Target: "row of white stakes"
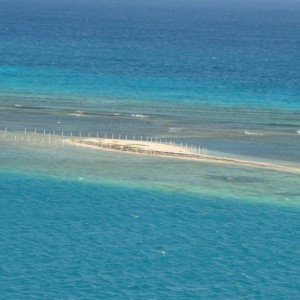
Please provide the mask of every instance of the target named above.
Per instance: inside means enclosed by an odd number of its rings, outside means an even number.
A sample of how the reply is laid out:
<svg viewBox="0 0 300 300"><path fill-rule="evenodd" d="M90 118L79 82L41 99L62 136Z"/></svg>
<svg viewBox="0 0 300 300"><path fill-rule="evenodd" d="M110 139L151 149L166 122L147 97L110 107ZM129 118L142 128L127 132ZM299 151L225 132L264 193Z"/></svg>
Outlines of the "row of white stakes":
<svg viewBox="0 0 300 300"><path fill-rule="evenodd" d="M202 147L194 145L188 145L187 143L183 143L177 144L173 141L169 141L161 139L146 136L146 138L144 135L144 141L160 143L168 145L184 147L184 148L189 149L194 153L197 154L207 154L208 152L207 148ZM25 136L27 136L27 139L23 136L21 137L21 141L28 140L26 141L29 142L31 138L26 134L30 133L47 135L48 137L48 144L51 145L51 136L55 136L55 135L56 131L50 131L46 132L45 128L41 133L39 133L36 128L34 131L28 131L25 127L24 132ZM71 130L70 135L71 136L65 136L68 138L72 137L89 138L93 138L93 136L89 132L87 137L83 136L81 132L79 132L79 136L73 135L73 133ZM3 136L3 140L4 138L5 140L8 135L8 130L9 129L5 128ZM136 139L136 135L132 135L132 140L138 140L143 141L143 136L140 136L140 139ZM64 137L64 131L59 132L56 136L60 136ZM110 139L110 135L109 137L105 132L104 137L104 139ZM101 137L98 132L97 133L94 137L95 138L101 138ZM123 135L119 134L117 139L121 140ZM115 135L111 133L111 139L115 139ZM59 140L55 139L54 138L55 145L57 145ZM125 140L128 140L128 136L126 133L125 138ZM14 138L16 142L17 140L17 136L15 134ZM43 144L45 140L41 139L41 144ZM62 144L64 145L66 141L62 140ZM36 143L36 139L34 138L33 140L35 144Z"/></svg>

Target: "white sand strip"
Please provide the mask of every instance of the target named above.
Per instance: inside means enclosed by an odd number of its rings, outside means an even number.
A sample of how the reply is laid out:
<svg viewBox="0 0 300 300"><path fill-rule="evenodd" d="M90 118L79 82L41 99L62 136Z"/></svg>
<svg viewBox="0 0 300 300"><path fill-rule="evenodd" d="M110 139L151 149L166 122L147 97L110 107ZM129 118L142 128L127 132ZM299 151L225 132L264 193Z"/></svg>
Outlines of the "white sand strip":
<svg viewBox="0 0 300 300"><path fill-rule="evenodd" d="M213 156L202 154L195 154L189 149L179 146L164 144L153 142L130 140L101 139L92 138L84 139L75 138L77 139L71 139L65 140L69 143L95 149L113 151L120 151L134 154L149 155L164 157L169 157L173 158L195 160L214 163L223 163L253 167L264 168L274 170L289 172L300 173L300 168L261 162L250 161L223 157Z"/></svg>

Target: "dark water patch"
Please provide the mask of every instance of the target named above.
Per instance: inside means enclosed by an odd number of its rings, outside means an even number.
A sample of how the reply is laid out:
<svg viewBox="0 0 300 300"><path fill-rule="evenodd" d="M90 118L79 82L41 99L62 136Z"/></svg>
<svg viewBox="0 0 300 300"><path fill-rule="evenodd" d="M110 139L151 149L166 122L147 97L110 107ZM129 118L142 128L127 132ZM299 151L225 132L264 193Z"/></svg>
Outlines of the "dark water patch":
<svg viewBox="0 0 300 300"><path fill-rule="evenodd" d="M20 110L26 109L24 110L43 110L48 108L45 107L37 106L21 105L16 104L15 103L14 108L17 110L21 109Z"/></svg>
<svg viewBox="0 0 300 300"><path fill-rule="evenodd" d="M296 130L300 125L300 123L298 119L296 124L277 123L266 123L265 126L277 127L281 128L282 127L287 127L293 129L295 128ZM300 120L300 115L299 118Z"/></svg>
<svg viewBox="0 0 300 300"><path fill-rule="evenodd" d="M300 193L294 192L283 192L285 193L280 192L278 193L274 193L277 195L279 195L287 197L294 197L299 198L300 201Z"/></svg>
<svg viewBox="0 0 300 300"><path fill-rule="evenodd" d="M236 176L229 174L231 175L226 175L210 174L206 174L205 177L224 182L243 183L259 183L263 184L267 182L267 180L260 178L253 177L247 176Z"/></svg>

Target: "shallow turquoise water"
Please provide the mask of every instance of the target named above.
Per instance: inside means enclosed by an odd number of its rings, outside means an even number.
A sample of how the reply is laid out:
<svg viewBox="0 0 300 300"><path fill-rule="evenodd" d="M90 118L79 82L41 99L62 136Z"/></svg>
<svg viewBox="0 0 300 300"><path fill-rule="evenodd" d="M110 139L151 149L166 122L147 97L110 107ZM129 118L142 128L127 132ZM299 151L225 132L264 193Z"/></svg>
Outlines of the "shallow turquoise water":
<svg viewBox="0 0 300 300"><path fill-rule="evenodd" d="M60 180L50 177L21 174L1 174L1 251L1 296L5 299L150 299L197 299L201 298L210 299L238 298L249 299L265 298L278 299L295 299L299 297L299 242L299 206L260 204L232 201L228 198L198 197L139 188L128 188L115 185L86 183L78 180Z"/></svg>
<svg viewBox="0 0 300 300"><path fill-rule="evenodd" d="M233 199L240 201L249 200L256 202L295 204L299 203L300 198L299 173L289 173L257 168L247 168L233 165L206 163L174 159L101 151L71 146L62 146L61 141L56 147L53 143L49 146L46 140L42 146L36 138L36 143L30 142L11 139L7 138L0 143L0 162L2 173L20 173L44 176L54 176L63 180L69 179L86 181L94 184L101 183L124 185L125 187L144 188L166 191L176 191L187 195L191 193L205 197L209 196Z"/></svg>
<svg viewBox="0 0 300 300"><path fill-rule="evenodd" d="M111 153L73 147L40 146L2 139L0 145L0 158L1 256L0 288L3 299L150 299L194 299L255 298L296 299L300 293L298 285L299 279L299 202L300 198L299 175L257 169L189 162L134 155Z"/></svg>
<svg viewBox="0 0 300 300"><path fill-rule="evenodd" d="M296 299L300 298L299 279L299 223L300 179L298 174L226 165L210 164L106 152L28 142L23 130L72 135L114 135L161 138L208 148L209 152L213 151L265 160L281 160L285 164L293 166L300 163L299 58L299 5L294 1L287 3L265 1L256 6L253 1L238 5L231 0L225 3L188 1L182 2L93 1L16 1L0 0L0 240L0 298L7 299ZM9 138L3 139L4 128L8 129Z"/></svg>

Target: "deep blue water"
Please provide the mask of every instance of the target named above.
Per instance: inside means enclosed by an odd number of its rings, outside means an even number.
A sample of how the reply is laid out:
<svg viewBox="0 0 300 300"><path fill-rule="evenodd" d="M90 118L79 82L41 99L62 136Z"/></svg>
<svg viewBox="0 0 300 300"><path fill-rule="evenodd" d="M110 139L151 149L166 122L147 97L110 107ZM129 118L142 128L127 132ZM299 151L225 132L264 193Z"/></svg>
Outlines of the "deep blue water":
<svg viewBox="0 0 300 300"><path fill-rule="evenodd" d="M101 184L94 184L43 177L13 174L0 175L0 201L1 209L0 228L1 246L0 250L1 262L0 283L2 299L296 299L300 297L299 280L299 206L259 204L240 202L219 198L201 198L174 193Z"/></svg>
<svg viewBox="0 0 300 300"><path fill-rule="evenodd" d="M247 2L242 4L237 1L166 1L158 2L142 1L84 1L11 1L1 0L0 8L0 126L19 130L30 129L96 132L100 131L115 134L148 135L174 139L206 147L212 150L242 155L300 162L299 150L300 114L299 108L300 52L299 23L300 6L297 1L284 2L279 1ZM146 115L148 119L138 119L131 116ZM77 118L78 111L87 113ZM244 132L254 133L251 137ZM175 134L172 128L178 129Z"/></svg>
<svg viewBox="0 0 300 300"><path fill-rule="evenodd" d="M82 4L78 1L2 1L0 3L0 50L1 54L0 77L0 91L8 92L84 96L94 96L106 98L170 101L174 103L180 102L212 103L286 107L299 107L299 81L300 75L299 56L300 6L296 1L289 4L271 1L255 5L247 2L243 5L234 1L220 2L191 1L185 2L164 1L152 4L149 0L139 4L132 1L86 1Z"/></svg>

